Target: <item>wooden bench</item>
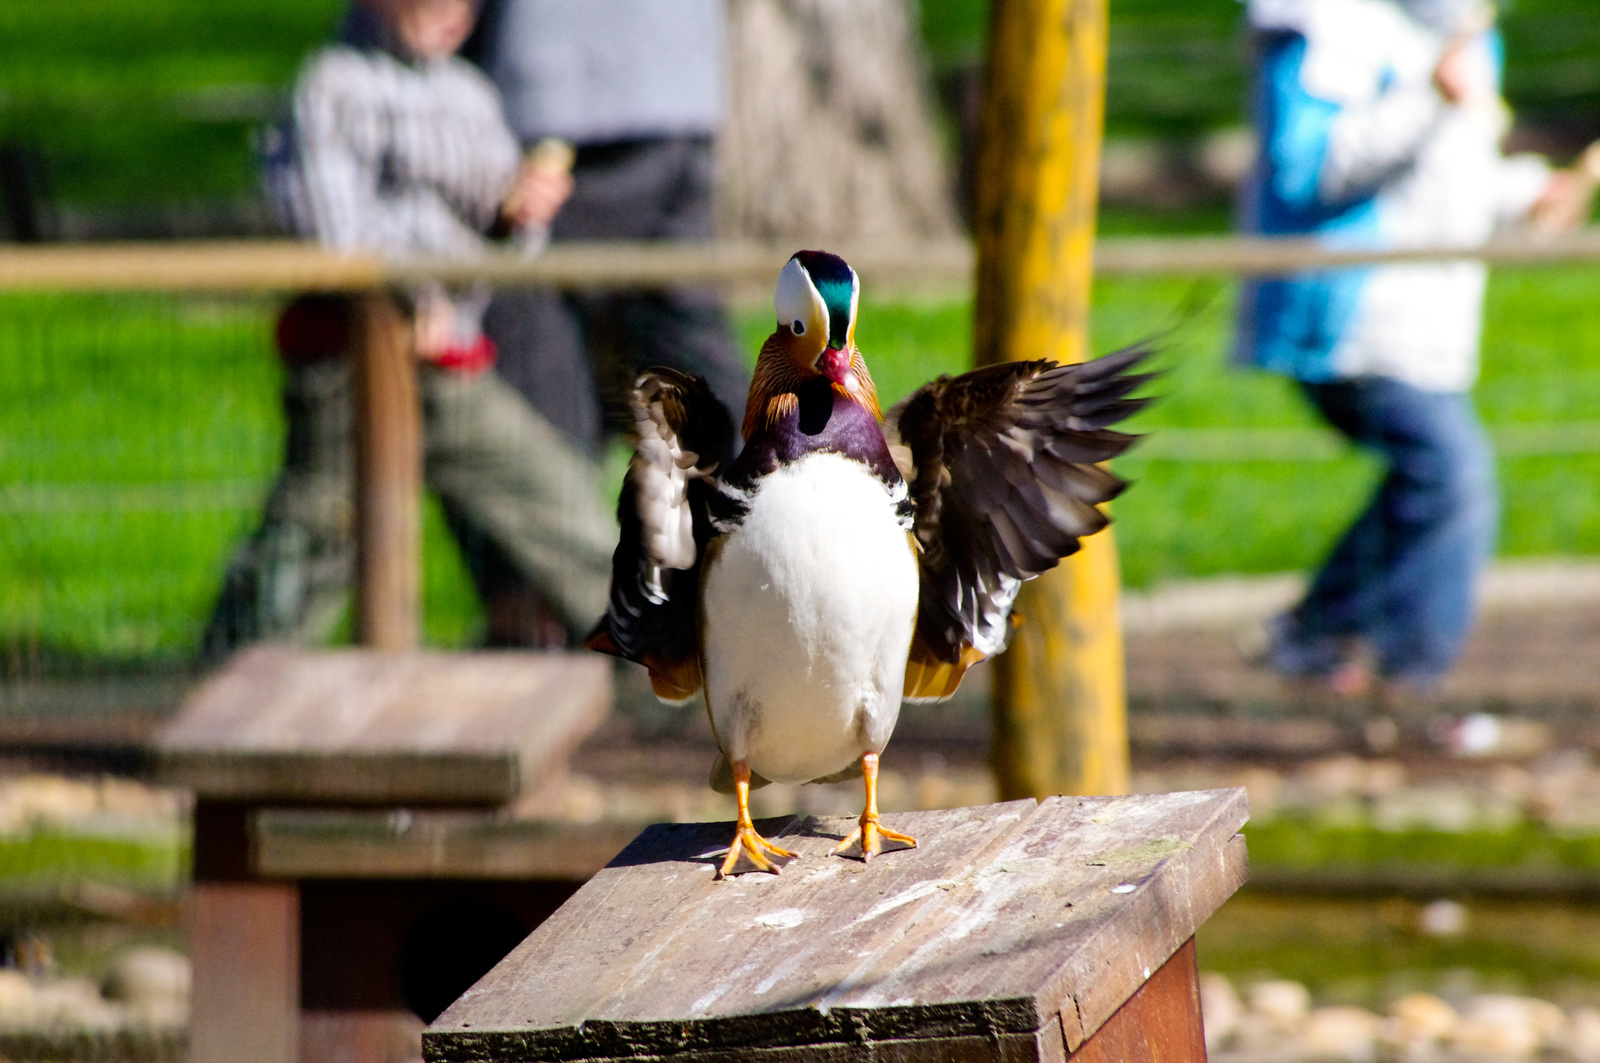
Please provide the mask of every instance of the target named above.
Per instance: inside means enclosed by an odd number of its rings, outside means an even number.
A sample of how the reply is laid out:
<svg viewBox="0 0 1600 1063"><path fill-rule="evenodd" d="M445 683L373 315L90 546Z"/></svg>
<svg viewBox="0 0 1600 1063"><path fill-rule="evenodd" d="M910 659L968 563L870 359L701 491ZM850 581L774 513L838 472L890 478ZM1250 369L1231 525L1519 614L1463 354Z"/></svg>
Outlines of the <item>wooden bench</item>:
<svg viewBox="0 0 1600 1063"><path fill-rule="evenodd" d="M516 867L461 875L462 866L408 864L402 874L362 866L324 833L321 870L302 853L298 868L274 867L259 831L274 815L379 821L393 837L396 824L499 821L505 807L561 785L570 751L603 719L611 703L609 662L592 655L291 650L264 646L245 653L196 691L154 743L158 777L195 792L194 886L188 934L195 973L190 1061L312 1062L337 1058L382 1063L402 1056L420 1023L407 1010L408 997L438 990L409 984L401 961L432 918L434 938L451 935L450 912L472 932L504 940L500 954L563 902L623 840L591 839L545 869L527 852Z"/></svg>
<svg viewBox="0 0 1600 1063"><path fill-rule="evenodd" d="M828 855L853 822L846 818L798 818L761 825L800 855L780 876L752 874L715 882L716 853L728 845L732 824L658 825L647 830L424 1032L425 1058L436 1063L651 1059L801 1063L852 1060L1022 1061L1026 1060L1187 1063L1204 1059L1193 933L1248 877L1242 826L1248 815L1245 793L1239 789L1145 796L1052 799L886 816L888 825L919 837L919 849L889 853L869 865Z"/></svg>
<svg viewBox="0 0 1600 1063"><path fill-rule="evenodd" d="M254 870L262 877L299 880L348 879L378 880L427 878L524 880L557 878L583 882L599 871L638 835L645 823L608 821L577 823L472 811L409 810L383 811L302 809L264 809L251 822Z"/></svg>

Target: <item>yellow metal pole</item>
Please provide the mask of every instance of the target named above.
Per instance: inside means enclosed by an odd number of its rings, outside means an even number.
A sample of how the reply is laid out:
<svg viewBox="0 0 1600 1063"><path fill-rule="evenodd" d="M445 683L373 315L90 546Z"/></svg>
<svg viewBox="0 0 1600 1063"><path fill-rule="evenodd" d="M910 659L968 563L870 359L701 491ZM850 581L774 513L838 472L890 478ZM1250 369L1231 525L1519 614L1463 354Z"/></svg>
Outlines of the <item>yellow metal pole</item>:
<svg viewBox="0 0 1600 1063"><path fill-rule="evenodd" d="M1087 334L1107 47L1107 0L994 0L980 138L975 219L978 252L975 345L977 363L1046 358L1073 363L1087 357ZM1025 620L1008 651L995 662L993 765L1003 798L1125 792L1129 780L1123 654L1118 613L1119 571L1114 541L1108 529L1086 540L1081 551L1024 588L1016 607Z"/></svg>

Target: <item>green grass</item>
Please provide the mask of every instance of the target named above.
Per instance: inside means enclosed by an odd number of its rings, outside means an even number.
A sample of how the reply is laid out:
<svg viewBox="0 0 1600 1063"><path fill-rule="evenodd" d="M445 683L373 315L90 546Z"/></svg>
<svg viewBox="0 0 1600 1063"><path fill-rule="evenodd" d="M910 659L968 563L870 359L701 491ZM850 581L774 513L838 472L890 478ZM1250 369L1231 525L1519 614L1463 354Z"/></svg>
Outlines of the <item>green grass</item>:
<svg viewBox="0 0 1600 1063"><path fill-rule="evenodd" d="M1600 836L1561 833L1534 822L1520 821L1504 829L1457 831L1434 829L1383 830L1367 825L1340 826L1323 823L1310 816L1284 816L1245 827L1252 862L1260 865L1305 870L1330 867L1342 869L1427 867L1558 869L1600 872Z"/></svg>
<svg viewBox="0 0 1600 1063"><path fill-rule="evenodd" d="M1328 899L1253 893L1247 888L1223 906L1196 934L1200 968L1227 974L1239 988L1269 977L1291 978L1307 985L1317 1005L1358 1005L1379 1011L1406 992L1431 991L1457 1002L1473 993L1493 992L1537 995L1570 1006L1599 1004L1595 987L1600 978L1600 909L1586 904L1553 902L1549 899L1515 900L1472 899L1466 934L1443 939L1418 931L1418 903L1394 898Z"/></svg>
<svg viewBox="0 0 1600 1063"><path fill-rule="evenodd" d="M224 4L203 0L6 0L0 7L0 140L15 138L39 147L61 201L73 207L131 207L251 198L258 188L252 132L270 114L304 56L328 37L343 7L342 0L238 0ZM1241 5L1233 0L1117 0L1112 4L1106 126L1112 134L1187 136L1244 121L1247 69ZM1518 0L1505 14L1508 96L1523 117L1592 128L1600 105L1600 20L1594 19L1591 0ZM946 71L980 61L988 17L987 0L924 0L920 7L923 34L934 70Z"/></svg>
<svg viewBox="0 0 1600 1063"><path fill-rule="evenodd" d="M1135 588L1164 580L1236 572L1301 570L1313 566L1374 485L1377 466L1358 452L1345 451L1332 462L1271 461L1199 463L1143 458L1136 449L1116 466L1135 486L1114 506L1125 580ZM1134 423L1137 430L1283 428L1323 431L1291 384L1278 378L1228 365L1233 286L1180 280L1102 279L1094 290L1093 345L1098 352L1164 332L1161 381L1152 389L1161 399ZM1491 282L1486 313L1483 378L1476 395L1490 425L1600 420L1600 319L1592 314L1593 272L1580 269L1499 272ZM1600 481L1600 454L1504 459L1500 467L1505 508L1500 552L1507 556L1600 554L1600 493L1587 487ZM877 307L869 303L863 311L858 338L890 403L923 379L968 364L970 319L965 305Z"/></svg>
<svg viewBox="0 0 1600 1063"><path fill-rule="evenodd" d="M189 872L191 843L188 831L128 835L94 834L39 828L22 835L0 837L0 892L11 892L83 881L155 893L173 893L179 888Z"/></svg>
<svg viewBox="0 0 1600 1063"><path fill-rule="evenodd" d="M15 138L40 146L56 193L72 205L144 205L253 196L258 183L251 131L274 110L272 94L290 81L302 57L332 30L344 5L338 0L238 0L223 5L205 0L8 0L0 6L0 139Z"/></svg>
<svg viewBox="0 0 1600 1063"><path fill-rule="evenodd" d="M283 433L277 406L278 370L269 348L271 303L64 295L0 297L0 666L37 646L62 657L100 662L183 658L195 643L232 544L249 531L278 461ZM1136 451L1117 465L1135 484L1114 508L1126 582L1135 588L1174 578L1301 569L1314 564L1373 484L1373 463L1347 450L1332 460L1177 461ZM1210 282L1104 279L1096 286L1093 331L1097 351L1164 333L1157 403L1134 423L1139 430L1322 429L1288 383L1226 364L1233 288ZM1580 269L1503 271L1491 282L1480 403L1490 425L1600 420L1600 318L1591 313L1593 273ZM1514 556L1600 554L1600 454L1508 458L1500 463L1506 505L1501 553ZM970 306L965 302L883 302L867 299L857 335L888 405L937 373L962 371L970 360ZM427 638L441 646L471 643L483 622L462 565L434 506L426 513L424 579ZM753 307L736 315L741 347L752 353L770 327L768 310Z"/></svg>
<svg viewBox="0 0 1600 1063"><path fill-rule="evenodd" d="M1244 6L1234 0L1111 0L1107 92L1107 131L1114 135L1188 136L1219 127L1244 123L1248 80L1248 47L1243 34ZM1521 117L1547 124L1574 124L1592 130L1600 103L1600 19L1595 19L1592 0L1518 0L1500 5L1507 53L1505 95ZM989 0L922 0L922 31L935 70L946 70L973 62L982 55L989 13Z"/></svg>

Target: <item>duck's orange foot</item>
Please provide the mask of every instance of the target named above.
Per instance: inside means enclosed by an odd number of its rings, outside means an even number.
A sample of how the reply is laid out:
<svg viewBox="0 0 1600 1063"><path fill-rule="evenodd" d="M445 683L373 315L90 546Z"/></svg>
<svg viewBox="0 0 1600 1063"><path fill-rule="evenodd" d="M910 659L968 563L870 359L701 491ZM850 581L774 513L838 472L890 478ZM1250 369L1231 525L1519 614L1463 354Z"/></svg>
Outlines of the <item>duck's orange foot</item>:
<svg viewBox="0 0 1600 1063"><path fill-rule="evenodd" d="M754 866L754 870L766 871L775 874L781 872L781 865L775 865L769 857L777 857L786 860L795 858L796 854L778 846L760 836L751 825L741 824L737 827L735 840L730 847L718 873L718 879L733 875L742 855Z"/></svg>
<svg viewBox="0 0 1600 1063"><path fill-rule="evenodd" d="M907 848L915 848L918 842L911 836L890 830L882 826L877 815L873 813L862 816L858 827L833 850L836 855L844 855L851 846L859 843L861 860L866 863L882 852L883 841L896 842Z"/></svg>

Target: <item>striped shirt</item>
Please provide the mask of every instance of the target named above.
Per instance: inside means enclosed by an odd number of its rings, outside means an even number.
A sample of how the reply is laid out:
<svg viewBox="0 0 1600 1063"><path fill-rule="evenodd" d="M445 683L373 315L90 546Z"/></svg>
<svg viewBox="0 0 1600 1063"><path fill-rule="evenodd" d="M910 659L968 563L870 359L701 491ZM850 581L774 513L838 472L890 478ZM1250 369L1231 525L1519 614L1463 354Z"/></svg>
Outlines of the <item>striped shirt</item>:
<svg viewBox="0 0 1600 1063"><path fill-rule="evenodd" d="M271 175L296 230L334 249L392 253L468 253L481 248L519 165L519 145L504 119L494 86L470 64L455 58L408 64L386 51L333 46L312 57L297 83L294 102L291 165L277 167Z"/></svg>
<svg viewBox="0 0 1600 1063"><path fill-rule="evenodd" d="M269 148L267 183L292 228L330 248L345 251L463 255L482 250L520 163L519 144L505 121L495 88L475 67L457 58L407 62L384 50L335 45L310 58L296 85L291 131L276 153ZM487 290L451 294L457 308L456 340L469 344L478 338Z"/></svg>

